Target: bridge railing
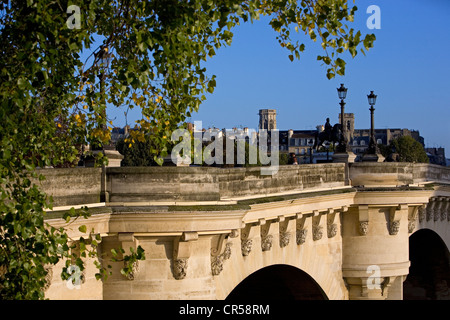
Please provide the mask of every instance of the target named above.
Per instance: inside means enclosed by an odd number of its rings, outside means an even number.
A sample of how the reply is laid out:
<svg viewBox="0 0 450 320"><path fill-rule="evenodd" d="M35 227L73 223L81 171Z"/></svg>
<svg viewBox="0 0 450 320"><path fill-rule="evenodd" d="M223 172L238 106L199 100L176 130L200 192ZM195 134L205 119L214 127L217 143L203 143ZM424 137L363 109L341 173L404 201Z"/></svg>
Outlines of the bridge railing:
<svg viewBox="0 0 450 320"><path fill-rule="evenodd" d="M218 179L217 168L209 167L116 167L114 168L106 168L106 190L109 195L109 201L113 202L178 201L216 201L220 200L220 193Z"/></svg>
<svg viewBox="0 0 450 320"><path fill-rule="evenodd" d="M261 175L261 169L256 167L244 168L237 168L221 169L218 173L221 197L231 197L260 195L300 190L323 188L341 187L345 186L345 168L344 164L330 164L298 165L290 165L280 166L276 175Z"/></svg>
<svg viewBox="0 0 450 320"><path fill-rule="evenodd" d="M338 187L344 186L345 168L343 164L321 164L317 165L280 166L276 175L262 175L259 167L239 168L189 167L113 167L104 169L98 168L41 169L39 170L47 179L41 183L41 189L54 197L54 206L62 206L103 202L127 202L198 201L218 201L224 198L255 195L262 195L290 191Z"/></svg>
<svg viewBox="0 0 450 320"><path fill-rule="evenodd" d="M101 201L102 181L102 168L61 168L55 169L39 169L37 170L39 174L43 174L46 178L43 182L38 182L40 189L53 197L54 206L69 206L83 204L97 203Z"/></svg>
<svg viewBox="0 0 450 320"><path fill-rule="evenodd" d="M450 184L450 168L437 165L416 163L392 162L375 163L365 162L350 163L350 178L353 186L357 186L361 185L368 186L396 186L413 185L436 182L434 183Z"/></svg>
<svg viewBox="0 0 450 320"><path fill-rule="evenodd" d="M345 165L341 163L281 166L275 175L262 175L259 167L239 168L185 167L121 167L101 169L96 168L42 169L38 170L46 176L46 180L41 183L41 189L54 197L54 206L61 206L107 202L131 202L218 201L222 199L246 196L254 196L306 190L337 188L345 186ZM353 186L396 186L411 185L435 182L436 183L450 184L450 168L427 164L399 163L352 163L349 168L349 176Z"/></svg>

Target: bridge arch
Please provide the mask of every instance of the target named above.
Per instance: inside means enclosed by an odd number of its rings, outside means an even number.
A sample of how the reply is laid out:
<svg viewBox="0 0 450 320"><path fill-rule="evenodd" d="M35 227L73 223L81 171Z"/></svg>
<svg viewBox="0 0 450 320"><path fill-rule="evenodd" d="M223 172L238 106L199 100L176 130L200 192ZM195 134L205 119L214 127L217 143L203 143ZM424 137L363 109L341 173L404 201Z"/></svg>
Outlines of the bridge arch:
<svg viewBox="0 0 450 320"><path fill-rule="evenodd" d="M300 287L306 286L315 290L312 296L316 299L343 300L348 299L348 292L342 274L342 242L339 235L332 238L324 237L319 240L314 240L311 231L303 244L297 244L296 237L292 239L287 246L281 247L278 233L273 233L273 244L270 250L266 251L261 250L261 240L259 235L253 238L253 246L251 252L245 256L241 252L241 238L230 239L232 251L230 258L224 262L222 272L214 278L216 299L222 300L235 295L230 294L238 287L250 286L249 283L255 283L255 279L268 283L269 288L274 278L282 282L284 293L287 299L312 299L305 293L295 292L295 284ZM312 228L311 221L307 219L304 227ZM291 231L295 236L295 228ZM249 287L242 290L249 291ZM292 281L293 287L288 283Z"/></svg>
<svg viewBox="0 0 450 320"><path fill-rule="evenodd" d="M242 281L230 292L226 299L229 300L327 300L328 298L323 290L313 278L301 269L288 265L280 264L276 264L257 270Z"/></svg>
<svg viewBox="0 0 450 320"><path fill-rule="evenodd" d="M408 275L403 285L403 296L404 300L450 300L450 253L445 242L437 232L427 228L416 231L409 237L409 255L411 263Z"/></svg>

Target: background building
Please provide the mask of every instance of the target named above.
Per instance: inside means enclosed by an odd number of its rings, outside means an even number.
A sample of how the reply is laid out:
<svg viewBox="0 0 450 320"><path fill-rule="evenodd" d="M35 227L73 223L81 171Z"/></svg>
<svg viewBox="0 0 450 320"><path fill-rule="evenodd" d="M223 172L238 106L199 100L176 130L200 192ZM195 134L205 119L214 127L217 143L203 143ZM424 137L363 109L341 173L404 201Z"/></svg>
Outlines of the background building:
<svg viewBox="0 0 450 320"><path fill-rule="evenodd" d="M276 110L274 109L263 109L259 110L259 125L258 129L263 129L270 130L277 129L276 116Z"/></svg>
<svg viewBox="0 0 450 320"><path fill-rule="evenodd" d="M446 166L447 164L447 160L445 156L445 149L441 147L442 148L425 148L425 150L429 159L430 159L430 163L435 164Z"/></svg>
<svg viewBox="0 0 450 320"><path fill-rule="evenodd" d="M355 118L353 113L344 113L344 125L346 125L347 135L348 141L351 148L353 152L359 157L363 155L369 146L370 136L370 129L355 129ZM388 145L395 139L404 136L410 136L420 143L424 146L424 139L417 130L413 130L396 128L387 128L383 129L375 129L375 137L377 144ZM338 115L338 119L340 122L340 112Z"/></svg>

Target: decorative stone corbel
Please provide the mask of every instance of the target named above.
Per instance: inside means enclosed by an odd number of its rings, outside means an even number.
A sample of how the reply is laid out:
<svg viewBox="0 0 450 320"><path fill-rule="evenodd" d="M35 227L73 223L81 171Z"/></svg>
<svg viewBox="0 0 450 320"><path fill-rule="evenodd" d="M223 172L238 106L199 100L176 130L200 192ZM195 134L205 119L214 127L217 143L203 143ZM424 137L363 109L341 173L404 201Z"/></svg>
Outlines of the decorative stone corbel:
<svg viewBox="0 0 450 320"><path fill-rule="evenodd" d="M307 235L307 231L309 231L304 227L306 218L302 213L298 213L296 216L296 241L297 245L301 245L301 244L305 243Z"/></svg>
<svg viewBox="0 0 450 320"><path fill-rule="evenodd" d="M313 210L312 224L313 240L316 241L320 240L322 238L323 234L323 228L320 224L322 216L319 211L315 210L314 212Z"/></svg>
<svg viewBox="0 0 450 320"><path fill-rule="evenodd" d="M173 270L174 278L178 280L184 279L186 275L187 271L188 263L188 258L178 258L173 260Z"/></svg>
<svg viewBox="0 0 450 320"><path fill-rule="evenodd" d="M259 222L260 227L261 243L261 247L262 251L268 251L271 249L273 241L273 237L270 233L271 229L272 229L273 223L272 221L267 221L264 219L260 219Z"/></svg>
<svg viewBox="0 0 450 320"><path fill-rule="evenodd" d="M392 235L397 235L400 228L400 222L402 215L405 211L408 213L408 205L404 204L401 204L396 207L391 208L389 220L389 234Z"/></svg>
<svg viewBox="0 0 450 320"><path fill-rule="evenodd" d="M426 212L427 204L423 204L425 205L419 206L418 211L419 224L420 223L421 223L425 220L426 216Z"/></svg>
<svg viewBox="0 0 450 320"><path fill-rule="evenodd" d="M369 206L367 205L359 205L358 210L358 219L359 224L358 226L360 235L364 235L363 236L367 235L369 228Z"/></svg>
<svg viewBox="0 0 450 320"><path fill-rule="evenodd" d="M249 223L245 225L245 227L241 229L241 252L243 256L248 256L250 253L252 249L253 238L254 238L256 232L256 228L254 224Z"/></svg>
<svg viewBox="0 0 450 320"><path fill-rule="evenodd" d="M53 276L53 265L49 264L44 266L44 269L47 273L44 279L45 281L45 283L42 289L44 290L44 292L48 290L48 289L51 285Z"/></svg>
<svg viewBox="0 0 450 320"><path fill-rule="evenodd" d="M185 278L187 271L188 264L188 260L191 254L191 248L192 242L198 240L198 232L182 232L184 233L180 236L175 237L173 245L173 274L175 279L180 280Z"/></svg>
<svg viewBox="0 0 450 320"><path fill-rule="evenodd" d="M285 247L289 244L291 236L291 233L288 231L291 230L292 226L295 222L295 220L293 219L283 217L285 216L281 216L277 219L279 223L280 248L281 247Z"/></svg>
<svg viewBox="0 0 450 320"><path fill-rule="evenodd" d="M435 201L434 212L434 220L435 222L439 220L441 215L441 210L443 202L443 198L441 197L437 197Z"/></svg>
<svg viewBox="0 0 450 320"><path fill-rule="evenodd" d="M433 214L435 202L435 198L430 198L426 210L426 221L429 221L433 219Z"/></svg>
<svg viewBox="0 0 450 320"><path fill-rule="evenodd" d="M441 212L441 221L443 221L447 219L447 211L449 207L450 199L447 197L443 197L445 198L442 198L443 203L442 201Z"/></svg>
<svg viewBox="0 0 450 320"><path fill-rule="evenodd" d="M131 247L135 252L138 245L138 240L134 237L134 233L119 233L118 236L118 241L121 242L121 245L124 251L125 251L124 254L127 255L131 254ZM126 276L128 280L134 280L136 276L139 271L139 261L135 261L133 264L132 268L132 272L131 272ZM126 263L124 260L124 264Z"/></svg>
<svg viewBox="0 0 450 320"><path fill-rule="evenodd" d="M336 220L339 215L339 212L335 212L333 209L329 209L327 213L327 232L328 238L332 238L337 235L338 228L337 225Z"/></svg>
<svg viewBox="0 0 450 320"><path fill-rule="evenodd" d="M449 204L446 208L446 212L447 220L448 221L450 222L450 203ZM450 202L450 198L448 198L446 199Z"/></svg>
<svg viewBox="0 0 450 320"><path fill-rule="evenodd" d="M418 213L420 206L414 206L411 211L412 212L408 213L408 233L412 233L414 230L416 226L416 222L418 215Z"/></svg>
<svg viewBox="0 0 450 320"><path fill-rule="evenodd" d="M408 233L412 233L415 229L417 220L418 220L420 224L424 219L425 218L425 214L426 204L421 205L412 207L411 213L408 214Z"/></svg>
<svg viewBox="0 0 450 320"><path fill-rule="evenodd" d="M219 275L223 268L223 261L229 259L231 255L231 243L227 243L228 234L222 234L218 236L212 238L211 257L211 270L213 275Z"/></svg>
<svg viewBox="0 0 450 320"><path fill-rule="evenodd" d="M81 255L80 250L81 252L80 245L80 241L76 240L77 241L72 242L70 246L71 258L71 264L72 266L76 266L76 262L77 258L80 258L81 260ZM84 284L86 280L86 268L83 268L83 270L79 271L79 279L81 280L81 284Z"/></svg>

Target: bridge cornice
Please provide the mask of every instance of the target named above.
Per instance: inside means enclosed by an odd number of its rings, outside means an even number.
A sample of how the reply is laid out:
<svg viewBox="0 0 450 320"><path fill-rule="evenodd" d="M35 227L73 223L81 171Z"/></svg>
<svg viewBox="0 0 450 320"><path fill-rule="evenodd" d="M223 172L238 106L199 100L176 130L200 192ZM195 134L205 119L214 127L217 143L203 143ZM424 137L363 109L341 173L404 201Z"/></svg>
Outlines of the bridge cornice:
<svg viewBox="0 0 450 320"><path fill-rule="evenodd" d="M307 215L316 215L321 212L326 213L332 210L338 211L349 206L354 203L355 192L349 189L342 189L340 190L334 190L338 193L323 195L317 195L310 194L310 197L304 197L297 199L270 202L259 204L251 205L251 208L243 218L243 223L253 223L259 221L260 219L273 220L280 218L278 217L293 218L300 214ZM341 193L344 190L345 192Z"/></svg>
<svg viewBox="0 0 450 320"><path fill-rule="evenodd" d="M124 232L126 231L140 233L162 233L179 234L186 232L194 231L200 234L223 232L225 230L241 229L242 225L242 220L247 211L235 210L230 211L212 211L204 212L200 211L178 212L144 213L132 213L112 214L109 219L110 232Z"/></svg>
<svg viewBox="0 0 450 320"><path fill-rule="evenodd" d="M391 188L378 188L376 189L361 189L357 190L354 199L354 205L387 206L396 206L400 204L421 205L428 203L429 199L433 194L433 190L422 189L422 190L411 189Z"/></svg>

